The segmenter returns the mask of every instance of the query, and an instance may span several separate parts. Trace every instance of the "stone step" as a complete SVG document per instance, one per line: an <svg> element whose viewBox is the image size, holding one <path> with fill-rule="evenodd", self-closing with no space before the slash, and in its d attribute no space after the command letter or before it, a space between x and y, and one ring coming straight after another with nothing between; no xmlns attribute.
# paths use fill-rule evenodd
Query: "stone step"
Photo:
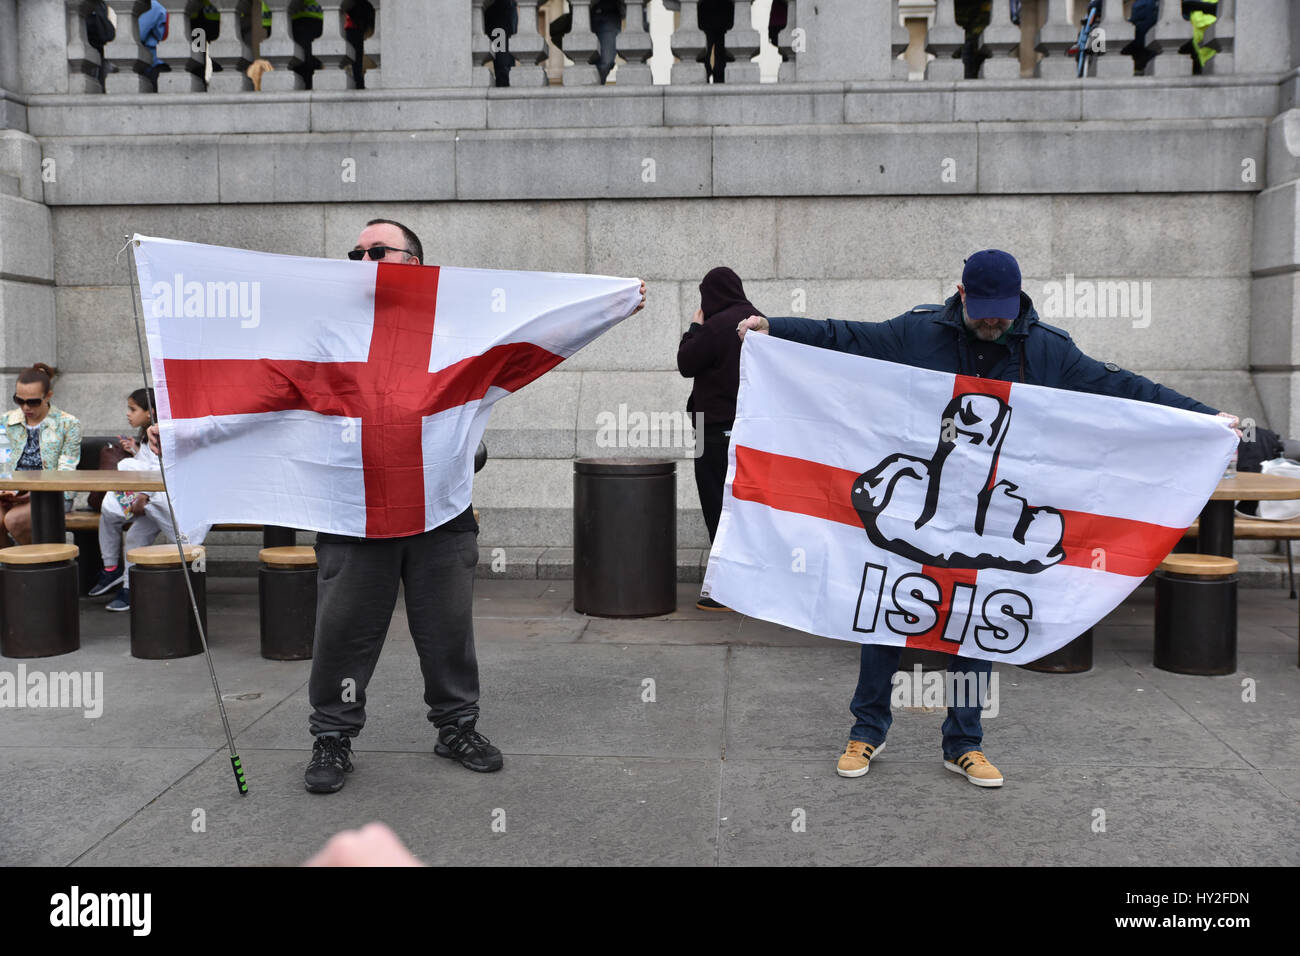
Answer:
<svg viewBox="0 0 1300 956"><path fill-rule="evenodd" d="M573 576L573 550L569 548L498 546L480 543L480 556L476 576L481 579L524 580L571 580ZM1270 589L1285 590L1287 586L1286 558L1280 554L1238 553L1240 587L1244 589ZM258 567L257 554L258 546L226 546L209 552L208 572L211 576L240 578L254 576ZM703 579L709 556L708 549L684 548L677 551L677 581L684 583L700 583Z"/></svg>

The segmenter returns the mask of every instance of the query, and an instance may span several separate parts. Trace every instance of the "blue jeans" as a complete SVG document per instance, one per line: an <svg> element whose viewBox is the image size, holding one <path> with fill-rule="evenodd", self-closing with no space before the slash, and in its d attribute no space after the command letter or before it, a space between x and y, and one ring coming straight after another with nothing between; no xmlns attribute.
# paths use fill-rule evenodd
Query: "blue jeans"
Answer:
<svg viewBox="0 0 1300 956"><path fill-rule="evenodd" d="M856 721L850 733L850 739L865 742L877 747L884 741L892 721L891 698L893 675L897 672L902 650L899 646L863 644L861 648L859 679L850 707ZM944 759L953 760L966 752L981 749L982 737L980 714L985 701L987 683L992 667L991 662L952 656L947 671L975 674L978 688L979 706L950 707L942 729ZM984 683L979 683L980 674L984 675Z"/></svg>

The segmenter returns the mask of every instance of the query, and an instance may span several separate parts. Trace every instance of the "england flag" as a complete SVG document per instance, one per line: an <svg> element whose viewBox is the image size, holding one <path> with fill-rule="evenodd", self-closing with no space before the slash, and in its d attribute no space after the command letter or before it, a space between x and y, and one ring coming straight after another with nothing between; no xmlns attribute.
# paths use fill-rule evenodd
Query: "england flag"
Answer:
<svg viewBox="0 0 1300 956"><path fill-rule="evenodd" d="M739 398L722 513L702 590L739 612L831 638L925 649L1016 664L1031 662L1063 646L1109 613L1159 564L1197 516L1225 470L1238 439L1223 419L1143 402L932 371L832 351L751 333L742 348Z"/></svg>
<svg viewBox="0 0 1300 956"><path fill-rule="evenodd" d="M250 522L376 538L404 536L434 528L465 510L471 501L473 458L494 402L536 379L635 311L640 301L639 279L305 258L136 236L135 254L160 422L160 437L172 503L182 530L222 522Z"/></svg>

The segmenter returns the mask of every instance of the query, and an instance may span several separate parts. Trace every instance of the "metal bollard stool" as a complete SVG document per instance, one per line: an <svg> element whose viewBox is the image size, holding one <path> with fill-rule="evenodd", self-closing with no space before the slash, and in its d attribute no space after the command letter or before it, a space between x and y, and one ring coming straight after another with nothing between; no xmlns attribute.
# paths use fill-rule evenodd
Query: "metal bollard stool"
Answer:
<svg viewBox="0 0 1300 956"><path fill-rule="evenodd" d="M296 545L296 530L291 528L267 525L263 527L263 549L267 549L279 547L291 547Z"/></svg>
<svg viewBox="0 0 1300 956"><path fill-rule="evenodd" d="M652 459L581 459L574 461L574 609L580 613L609 617L636 617L666 614L676 611L676 461Z"/></svg>
<svg viewBox="0 0 1300 956"><path fill-rule="evenodd" d="M1045 673L1081 673L1090 670L1093 665L1093 629L1089 629L1059 649L1031 663L1020 665L1024 669Z"/></svg>
<svg viewBox="0 0 1300 956"><path fill-rule="evenodd" d="M1153 663L1157 668L1177 673L1195 675L1223 675L1235 672L1237 660L1237 563L1235 559L1205 554L1170 554L1156 571L1155 633Z"/></svg>
<svg viewBox="0 0 1300 956"><path fill-rule="evenodd" d="M314 548L309 546L267 547L259 551L259 608L261 653L264 658L275 660L306 660L312 657L316 617L317 587L317 562Z"/></svg>
<svg viewBox="0 0 1300 956"><path fill-rule="evenodd" d="M184 545L185 567L174 543L135 548L126 555L132 565L129 578L131 595L131 655L143 659L167 659L191 656L202 652L202 643L183 575L188 572L203 625L206 630L206 574L189 569L202 550L197 546Z"/></svg>
<svg viewBox="0 0 1300 956"><path fill-rule="evenodd" d="M72 544L33 544L0 549L0 656L15 658L47 657L69 653L79 649L78 571L75 561L79 550Z"/></svg>

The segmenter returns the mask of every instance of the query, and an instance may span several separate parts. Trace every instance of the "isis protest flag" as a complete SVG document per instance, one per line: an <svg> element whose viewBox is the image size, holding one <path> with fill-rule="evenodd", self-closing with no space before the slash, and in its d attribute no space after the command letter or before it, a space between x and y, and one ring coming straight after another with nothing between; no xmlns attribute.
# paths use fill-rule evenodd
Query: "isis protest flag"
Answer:
<svg viewBox="0 0 1300 956"><path fill-rule="evenodd" d="M182 530L223 522L264 524L377 538L404 536L434 528L467 509L471 500L473 457L494 403L542 375L633 312L640 300L638 279L295 257L138 236L135 255L160 422L160 435L172 503Z"/></svg>
<svg viewBox="0 0 1300 956"><path fill-rule="evenodd" d="M1034 661L1065 645L1107 615L1161 562L1196 517L1223 474L1238 439L1221 418L1125 399L919 369L750 333L742 349L739 396L722 512L702 591L739 612L823 636L861 643L900 645L1016 664Z"/></svg>

